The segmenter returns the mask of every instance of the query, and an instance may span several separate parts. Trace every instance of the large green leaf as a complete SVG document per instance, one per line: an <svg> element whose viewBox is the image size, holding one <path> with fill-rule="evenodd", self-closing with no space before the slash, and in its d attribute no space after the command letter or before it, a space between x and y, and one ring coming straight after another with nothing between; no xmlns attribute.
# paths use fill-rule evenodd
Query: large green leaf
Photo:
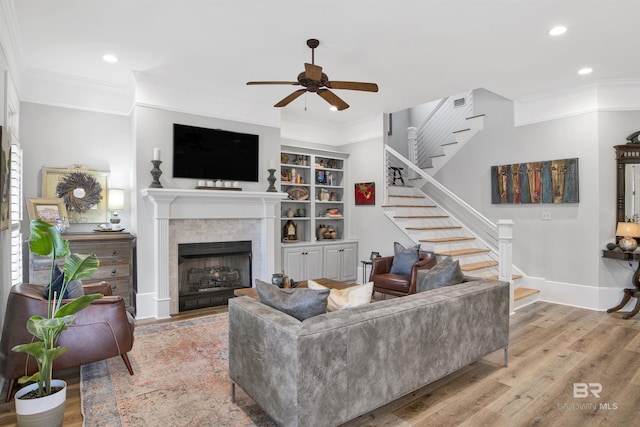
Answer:
<svg viewBox="0 0 640 427"><path fill-rule="evenodd" d="M62 239L60 232L56 227L46 222L39 219L31 221L30 239L29 242L31 252L44 256L55 258L64 257L69 253L69 242Z"/></svg>
<svg viewBox="0 0 640 427"><path fill-rule="evenodd" d="M67 316L73 315L83 309L90 305L93 300L99 299L103 297L103 294L91 294L82 296L62 306L55 314L55 318L63 318Z"/></svg>
<svg viewBox="0 0 640 427"><path fill-rule="evenodd" d="M64 266L65 280L67 283L72 281L89 277L99 268L99 260L95 254L80 254L72 253L66 257Z"/></svg>
<svg viewBox="0 0 640 427"><path fill-rule="evenodd" d="M55 318L50 319L39 316L32 316L27 321L26 327L31 334L45 342L48 347L55 345L56 339L68 324L72 323L73 319Z"/></svg>
<svg viewBox="0 0 640 427"><path fill-rule="evenodd" d="M17 352L23 352L28 354L34 357L34 358L39 359L44 349L44 343L41 341L37 341L29 343L17 345L12 348L12 351Z"/></svg>

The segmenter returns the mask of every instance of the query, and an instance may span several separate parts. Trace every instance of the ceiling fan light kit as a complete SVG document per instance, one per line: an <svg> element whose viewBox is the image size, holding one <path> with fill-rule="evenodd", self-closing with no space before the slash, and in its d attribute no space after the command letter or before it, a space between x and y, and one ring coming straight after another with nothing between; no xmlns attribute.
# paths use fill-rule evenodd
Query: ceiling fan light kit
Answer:
<svg viewBox="0 0 640 427"><path fill-rule="evenodd" d="M282 107L286 106L305 92L315 92L333 107L340 111L349 108L348 104L333 92L328 89L337 89L354 90L370 92L378 92L378 87L376 83L340 81L331 81L326 74L322 72L322 67L315 64L314 49L319 46L319 40L315 39L309 39L306 44L312 51L312 59L311 63L304 63L305 71L301 72L297 77L297 81L253 81L247 82L247 85L295 85L303 86L305 89L299 89L290 94L274 105L274 107Z"/></svg>

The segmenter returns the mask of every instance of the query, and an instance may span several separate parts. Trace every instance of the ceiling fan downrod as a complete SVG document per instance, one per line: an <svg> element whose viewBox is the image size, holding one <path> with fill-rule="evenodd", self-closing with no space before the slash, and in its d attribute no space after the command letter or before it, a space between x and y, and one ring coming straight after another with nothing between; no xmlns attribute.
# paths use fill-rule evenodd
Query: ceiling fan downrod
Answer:
<svg viewBox="0 0 640 427"><path fill-rule="evenodd" d="M312 51L312 64L315 65L314 58L314 52L315 48L319 46L319 40L317 39L308 39L307 42L308 47L310 47Z"/></svg>

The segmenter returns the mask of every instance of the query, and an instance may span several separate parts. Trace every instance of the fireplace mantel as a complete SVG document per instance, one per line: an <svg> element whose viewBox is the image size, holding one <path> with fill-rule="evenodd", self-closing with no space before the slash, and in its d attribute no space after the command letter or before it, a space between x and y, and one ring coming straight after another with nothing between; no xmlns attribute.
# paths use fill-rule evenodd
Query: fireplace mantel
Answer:
<svg viewBox="0 0 640 427"><path fill-rule="evenodd" d="M153 204L153 223L154 273L156 309L156 318L170 317L171 305L170 286L178 284L171 284L169 278L169 251L171 242L169 240L169 224L172 219L192 220L209 219L261 219L262 249L264 262L260 276L265 277L275 271L275 255L276 227L280 214L275 210L279 202L287 197L287 193L271 192L252 192L220 190L160 189L148 188L141 191L142 196Z"/></svg>

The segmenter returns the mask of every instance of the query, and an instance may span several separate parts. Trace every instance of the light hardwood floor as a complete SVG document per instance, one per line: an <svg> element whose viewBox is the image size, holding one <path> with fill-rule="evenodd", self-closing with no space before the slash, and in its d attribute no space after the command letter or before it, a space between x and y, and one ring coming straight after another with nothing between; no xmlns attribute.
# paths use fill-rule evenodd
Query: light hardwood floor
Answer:
<svg viewBox="0 0 640 427"><path fill-rule="evenodd" d="M640 317L628 320L621 319L621 313L610 314L571 307L538 302L519 310L511 319L509 364L507 368L502 367L502 351L496 352L430 385L346 424L347 427L366 426L564 426L628 426L639 425L640 409ZM79 370L66 371L62 376L69 382L65 427L82 426L79 386ZM0 405L0 425L15 426L15 416L12 403ZM591 386L578 386L578 394L597 392L600 384L602 388L597 399L592 393L586 398L574 397L574 383L591 383ZM202 310L185 316L198 316L207 313L224 311L223 307L214 311ZM4 401L5 389L0 397Z"/></svg>

